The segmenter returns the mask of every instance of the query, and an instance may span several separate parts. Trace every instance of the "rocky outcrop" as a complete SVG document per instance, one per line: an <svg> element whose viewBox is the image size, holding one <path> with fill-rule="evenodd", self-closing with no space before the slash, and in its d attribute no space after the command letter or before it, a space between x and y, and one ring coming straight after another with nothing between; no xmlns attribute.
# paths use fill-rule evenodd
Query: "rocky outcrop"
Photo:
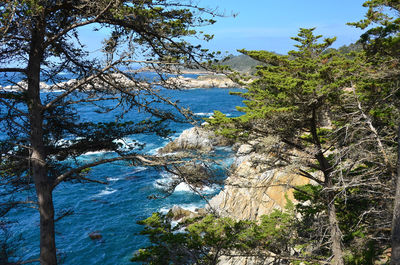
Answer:
<svg viewBox="0 0 400 265"><path fill-rule="evenodd" d="M309 183L309 179L294 173L292 169L288 166L283 166L271 167L271 161L274 158L266 154L253 151L252 145L246 144L240 146L236 154L236 160L233 165L234 169L230 176L226 179L224 189L210 201L210 207L220 215L234 218L240 220L257 220L260 216L269 214L275 209L284 209L287 203L287 199L295 202L293 194L293 186L304 185Z"/></svg>
<svg viewBox="0 0 400 265"><path fill-rule="evenodd" d="M215 146L220 146L227 145L227 140L220 136L216 136L214 132L205 129L201 127L194 127L183 131L181 135L173 141L169 143L164 147L159 150L159 153L165 154L166 153L170 153L174 152L181 151L193 150L203 152L209 152L213 150Z"/></svg>
<svg viewBox="0 0 400 265"><path fill-rule="evenodd" d="M196 209L194 212L180 207L176 205L175 205L169 210L168 214L172 217L172 220L177 221L185 222L188 219L196 218L202 216L206 215L206 211L203 209Z"/></svg>
<svg viewBox="0 0 400 265"><path fill-rule="evenodd" d="M103 75L101 79L97 77L89 77L85 80L71 79L65 82L61 82L53 85L49 85L43 82L40 82L40 89L45 92L48 91L50 92L55 91L62 91L67 90L75 86L80 85L79 89L84 90L91 90L95 88L98 90L101 89L107 89L112 88L115 86L127 88L149 87L149 84L146 82L138 81L129 78L125 75L121 73L112 73L110 74ZM5 86L0 88L0 90L11 91L22 91L27 90L28 83L23 80L14 85Z"/></svg>
<svg viewBox="0 0 400 265"><path fill-rule="evenodd" d="M225 181L225 187L221 192L210 200L207 210L218 214L223 217L228 217L240 220L258 220L263 215L267 215L273 212L274 209L283 210L289 200L296 203L293 194L293 187L310 183L309 179L294 173L293 168L281 162L268 152L261 140L249 142L236 147L236 157L232 167L232 171L229 177ZM230 256L224 256L220 257L218 264L223 265L247 265L276 264L273 258L274 253L268 253L269 258Z"/></svg>
<svg viewBox="0 0 400 265"><path fill-rule="evenodd" d="M40 89L43 91L63 91L81 83L80 89L84 90L101 89L107 89L112 88L115 86L127 88L136 88L151 87L148 82L132 79L121 73L113 73L104 75L101 79L96 77L89 77L85 80L72 79L65 82L61 82L53 85L49 85L43 82L40 83ZM241 86L224 75L201 75L196 78L189 78L181 76L170 78L164 82L154 82L152 83L169 88L180 88L184 89L199 88L237 88ZM27 90L27 81L21 81L16 84L2 87L0 85L0 90L11 91L22 91Z"/></svg>
<svg viewBox="0 0 400 265"><path fill-rule="evenodd" d="M186 89L197 88L237 88L241 86L230 79L224 75L201 75L196 78L189 78L181 76L176 77L172 77L167 80L167 84L170 84L180 88Z"/></svg>

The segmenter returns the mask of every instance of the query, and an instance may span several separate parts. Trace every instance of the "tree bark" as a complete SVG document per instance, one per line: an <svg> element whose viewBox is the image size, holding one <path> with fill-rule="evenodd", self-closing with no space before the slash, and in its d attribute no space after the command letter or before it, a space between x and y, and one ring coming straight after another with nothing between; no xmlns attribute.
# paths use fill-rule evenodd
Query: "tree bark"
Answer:
<svg viewBox="0 0 400 265"><path fill-rule="evenodd" d="M333 255L332 264L335 265L344 265L343 253L341 243L342 238L341 240L342 235L339 227L336 212L336 208L334 204L334 201L331 201L328 206L329 223L330 227L330 235L332 242L332 251Z"/></svg>
<svg viewBox="0 0 400 265"><path fill-rule="evenodd" d="M324 155L322 147L317 131L317 120L316 109L313 109L312 114L310 130L313 138L313 141L317 150L315 156L319 164L320 168L324 175L324 188L328 189L326 197L326 201L328 210L328 216L330 232L330 236L332 243L332 252L333 256L332 263L334 265L344 265L343 252L341 243L342 241L342 235L337 218L336 209L334 202L335 198L335 193L331 190L334 185L332 178L332 166Z"/></svg>
<svg viewBox="0 0 400 265"><path fill-rule="evenodd" d="M392 265L396 265L400 264L400 124L399 122L398 131L398 149L397 153L398 157L397 164L397 178L393 181L395 181L396 192L395 196L393 213L391 238L392 242L391 263Z"/></svg>
<svg viewBox="0 0 400 265"><path fill-rule="evenodd" d="M43 46L45 33L45 19L39 15L36 21L32 21L31 36L31 42L27 72L28 83L27 102L29 112L30 130L32 175L38 200L40 217L40 261L42 265L57 265L55 240L54 219L54 209L52 197L52 183L48 176L46 161L46 155L44 143L43 116L43 108L40 96L40 78L41 64L44 52Z"/></svg>

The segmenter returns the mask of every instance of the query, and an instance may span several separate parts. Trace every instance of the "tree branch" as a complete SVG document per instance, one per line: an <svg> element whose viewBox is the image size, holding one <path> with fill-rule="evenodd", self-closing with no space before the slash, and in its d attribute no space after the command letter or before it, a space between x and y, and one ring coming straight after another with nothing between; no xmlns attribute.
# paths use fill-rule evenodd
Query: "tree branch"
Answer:
<svg viewBox="0 0 400 265"><path fill-rule="evenodd" d="M184 162L185 161L153 161L151 160L147 157L140 155L131 155L127 156L123 156L109 159L104 159L75 168L60 175L56 178L53 184L53 189L59 184L69 178L74 174L78 173L85 169L112 162L128 160L135 160L141 163L146 166L162 166L176 164L180 164Z"/></svg>
<svg viewBox="0 0 400 265"><path fill-rule="evenodd" d="M27 73L27 69L25 68L0 68L0 72L16 72Z"/></svg>
<svg viewBox="0 0 400 265"><path fill-rule="evenodd" d="M70 26L65 28L58 33L52 37L47 39L44 43L44 47L46 47L50 45L53 42L62 36L66 34L70 31L76 28L91 24L96 23L101 16L110 9L110 8L114 2L115 1L110 1L110 2L106 7L105 9L100 12L97 16L91 19L78 23L78 22L73 24Z"/></svg>

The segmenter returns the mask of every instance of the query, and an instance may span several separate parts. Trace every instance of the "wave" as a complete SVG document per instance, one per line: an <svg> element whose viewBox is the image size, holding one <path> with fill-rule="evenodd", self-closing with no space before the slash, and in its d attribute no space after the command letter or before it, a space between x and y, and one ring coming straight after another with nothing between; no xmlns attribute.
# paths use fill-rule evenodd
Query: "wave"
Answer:
<svg viewBox="0 0 400 265"><path fill-rule="evenodd" d="M155 188L164 190L177 179L173 174L166 172L161 172L160 175L161 178L158 179L154 181L153 185Z"/></svg>
<svg viewBox="0 0 400 265"><path fill-rule="evenodd" d="M174 192L185 192L194 193L207 194L211 194L217 192L220 187L219 186L215 184L211 186L204 186L200 188L195 188L189 187L191 186L186 183L181 182L177 187L176 185Z"/></svg>
<svg viewBox="0 0 400 265"><path fill-rule="evenodd" d="M212 112L208 113L202 112L197 112L199 113L194 113L194 115L199 116L206 116L210 117L213 116L214 113ZM233 114L229 113L224 114L228 117L233 116Z"/></svg>
<svg viewBox="0 0 400 265"><path fill-rule="evenodd" d="M133 149L138 149L142 143L138 141L132 139L126 138L122 138L120 139L116 139L112 141L120 146L117 148L121 151L129 151Z"/></svg>
<svg viewBox="0 0 400 265"><path fill-rule="evenodd" d="M101 155L103 154L112 152L113 151L104 150L101 150L97 151L90 151L83 154L80 156L88 156Z"/></svg>
<svg viewBox="0 0 400 265"><path fill-rule="evenodd" d="M131 174L136 173L147 170L147 167L143 167L139 166L140 167L136 167L131 173L130 171Z"/></svg>
<svg viewBox="0 0 400 265"><path fill-rule="evenodd" d="M172 208L172 207L176 205L183 209L188 210L192 212L196 212L197 209L202 208L207 204L203 201L201 201L194 203L176 204L162 207L157 211L163 214L167 214Z"/></svg>
<svg viewBox="0 0 400 265"><path fill-rule="evenodd" d="M187 183L181 182L175 187L174 192L181 193L190 193L197 194L199 193L205 195L216 193L220 188L220 186L216 184L214 184L210 186L204 186L200 188L199 187L193 188L189 185ZM168 188L169 185L173 184L173 182L178 181L178 177L177 177L170 173L166 172L161 172L160 176L162 177L154 181L153 185L155 188L164 190Z"/></svg>
<svg viewBox="0 0 400 265"><path fill-rule="evenodd" d="M206 113L200 112L198 113L194 113L194 115L199 116L208 116L209 117L213 115L214 113L213 112L209 113Z"/></svg>
<svg viewBox="0 0 400 265"><path fill-rule="evenodd" d="M116 192L117 190L110 188L107 187L105 190L103 190L99 193L91 197L100 197L104 196L109 195Z"/></svg>
<svg viewBox="0 0 400 265"><path fill-rule="evenodd" d="M107 179L106 177L107 181L118 181L119 179L120 178L107 177Z"/></svg>

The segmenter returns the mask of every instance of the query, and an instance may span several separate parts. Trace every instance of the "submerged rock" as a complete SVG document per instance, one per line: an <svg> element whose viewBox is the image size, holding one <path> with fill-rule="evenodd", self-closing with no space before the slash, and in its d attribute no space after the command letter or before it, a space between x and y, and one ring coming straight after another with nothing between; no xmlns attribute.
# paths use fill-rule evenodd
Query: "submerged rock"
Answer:
<svg viewBox="0 0 400 265"><path fill-rule="evenodd" d="M89 234L90 239L95 240L101 240L102 238L102 234L101 236L100 232L96 231L94 231L90 233Z"/></svg>

